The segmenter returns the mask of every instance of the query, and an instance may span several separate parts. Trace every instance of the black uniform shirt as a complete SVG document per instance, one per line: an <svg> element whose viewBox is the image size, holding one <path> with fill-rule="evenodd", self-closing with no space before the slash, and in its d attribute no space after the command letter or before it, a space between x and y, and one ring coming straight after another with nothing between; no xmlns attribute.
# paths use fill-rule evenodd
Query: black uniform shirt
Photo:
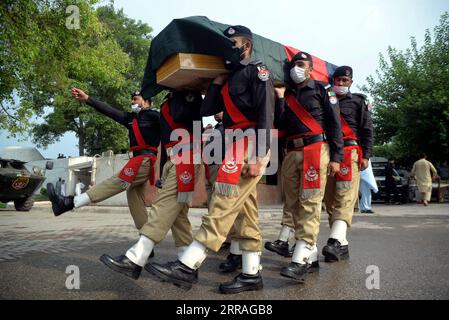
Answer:
<svg viewBox="0 0 449 320"><path fill-rule="evenodd" d="M138 114L121 111L108 105L108 104L89 97L86 103L96 109L96 110L114 120L128 129L129 137L130 147L134 147L138 146L137 140L134 134L132 127L133 117L137 116L138 125L144 140L147 145L157 148L159 146L161 137L160 128L160 116L159 112L149 109L141 110Z"/></svg>
<svg viewBox="0 0 449 320"><path fill-rule="evenodd" d="M305 87L298 89L289 89L295 94L296 98L308 112L320 125L325 130L330 149L330 153L331 161L340 163L343 159L343 138L341 130L340 108L336 99L330 102L330 97L333 93L329 94L328 85L314 80L310 79ZM277 128L286 130L286 137L298 137L310 131L298 118L294 112L290 108L284 99L278 99L276 109L277 114L275 118L277 123L275 124Z"/></svg>
<svg viewBox="0 0 449 320"><path fill-rule="evenodd" d="M200 121L199 126L202 130L200 110L202 101L202 95L198 92L182 91L177 91L167 95L170 108L170 114L175 122L184 125L189 132L193 134L193 121ZM171 142L170 138L172 130L162 115L161 118L162 144L165 145Z"/></svg>
<svg viewBox="0 0 449 320"><path fill-rule="evenodd" d="M369 109L369 102L364 95L348 93L345 97L339 99L340 110L345 120L354 132L359 137L364 159L369 159L372 157L373 147L373 124L370 110Z"/></svg>
<svg viewBox="0 0 449 320"><path fill-rule="evenodd" d="M274 87L271 77L265 81L259 77L260 72L266 68L260 61L256 61L245 66L241 66L229 76L228 83L230 96L235 105L244 116L251 122L255 122L256 135L258 135L258 130L265 129L266 152L270 149L270 130L273 129L274 105ZM202 105L201 112L201 116L212 116L224 110L223 123L225 129L235 125L226 111L222 94L221 95L222 85L211 84ZM258 150L258 156L262 157L266 155Z"/></svg>

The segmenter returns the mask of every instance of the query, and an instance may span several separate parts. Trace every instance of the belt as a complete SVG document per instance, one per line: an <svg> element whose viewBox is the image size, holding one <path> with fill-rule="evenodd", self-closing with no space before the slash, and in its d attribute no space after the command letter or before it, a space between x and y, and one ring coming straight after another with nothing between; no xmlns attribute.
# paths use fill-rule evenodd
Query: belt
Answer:
<svg viewBox="0 0 449 320"><path fill-rule="evenodd" d="M287 149L295 149L302 148L315 143L324 142L326 141L326 135L324 134L320 134L312 136L309 137L299 138L292 140L287 141Z"/></svg>
<svg viewBox="0 0 449 320"><path fill-rule="evenodd" d="M359 145L358 141L354 140L345 140L344 143L344 147L355 146L359 146Z"/></svg>
<svg viewBox="0 0 449 320"><path fill-rule="evenodd" d="M145 155L150 155L157 156L157 152L152 150L140 150L136 151L132 151L133 158L134 157Z"/></svg>

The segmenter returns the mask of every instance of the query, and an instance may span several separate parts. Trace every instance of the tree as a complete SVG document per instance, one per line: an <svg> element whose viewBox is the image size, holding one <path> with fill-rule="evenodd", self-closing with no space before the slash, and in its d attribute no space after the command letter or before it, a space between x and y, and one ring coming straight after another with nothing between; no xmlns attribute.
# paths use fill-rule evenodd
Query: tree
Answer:
<svg viewBox="0 0 449 320"><path fill-rule="evenodd" d="M379 68L376 72L377 76L371 76L367 78L368 85L363 87L374 99L375 110L374 115L376 139L379 146L376 150L388 150L408 162L414 161L421 152L426 152L433 161L449 159L449 14L445 13L441 17L439 25L435 27L432 35L430 31L426 30L424 45L419 49L415 38L411 38L411 47L404 51L397 50L389 46L388 51L388 60L381 54Z"/></svg>
<svg viewBox="0 0 449 320"><path fill-rule="evenodd" d="M37 145L46 147L70 131L75 132L78 139L79 154L96 154L108 149L117 152L127 148L127 136L126 129L86 106L75 102L70 96L70 87L76 86L86 91L91 96L125 110L129 108L131 91L139 88L151 40L152 29L146 24L127 18L122 11L115 11L112 4L95 9L94 5L97 1L82 0L75 2L80 14L79 29L67 29L66 22L68 16L67 9L74 1L40 1L22 0L17 2L7 2L0 8L1 17L8 17L0 27L7 32L0 38L2 62L6 60L8 68L1 68L2 81L0 91L2 106L8 104L0 118L0 123L13 134L26 132L31 129L33 140ZM33 115L42 117L44 123L31 123L27 121ZM23 28L29 30L22 41L20 33ZM30 21L30 25L25 25L24 21ZM8 75L3 82L3 74Z"/></svg>

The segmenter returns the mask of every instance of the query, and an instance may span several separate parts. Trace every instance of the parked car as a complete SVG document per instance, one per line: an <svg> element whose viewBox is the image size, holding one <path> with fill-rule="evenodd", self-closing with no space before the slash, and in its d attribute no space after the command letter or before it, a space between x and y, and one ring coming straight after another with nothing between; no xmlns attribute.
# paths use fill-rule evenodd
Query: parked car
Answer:
<svg viewBox="0 0 449 320"><path fill-rule="evenodd" d="M24 166L25 162L16 160L4 159L0 158L0 201L5 203L13 200L16 211L30 211L34 203L33 195L41 186L45 180L45 169L52 170L54 162L48 161L46 165L46 169L34 167L31 172Z"/></svg>

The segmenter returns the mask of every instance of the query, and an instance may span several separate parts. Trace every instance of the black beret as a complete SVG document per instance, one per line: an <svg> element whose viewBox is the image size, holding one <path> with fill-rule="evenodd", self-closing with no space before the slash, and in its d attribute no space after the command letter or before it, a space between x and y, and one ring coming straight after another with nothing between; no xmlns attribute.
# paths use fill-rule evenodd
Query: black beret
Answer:
<svg viewBox="0 0 449 320"><path fill-rule="evenodd" d="M305 52L299 52L294 56L293 57L291 61L293 63L299 61L308 61L313 62L312 56L309 53Z"/></svg>
<svg viewBox="0 0 449 320"><path fill-rule="evenodd" d="M351 67L347 66L342 66L338 68L337 68L333 75L333 78L345 76L350 77L352 80L353 76L353 70Z"/></svg>
<svg viewBox="0 0 449 320"><path fill-rule="evenodd" d="M224 35L230 38L230 37L234 37L238 36L245 37L251 39L253 38L253 35L250 29L244 26L238 25L234 26L231 26L227 28L224 32Z"/></svg>

